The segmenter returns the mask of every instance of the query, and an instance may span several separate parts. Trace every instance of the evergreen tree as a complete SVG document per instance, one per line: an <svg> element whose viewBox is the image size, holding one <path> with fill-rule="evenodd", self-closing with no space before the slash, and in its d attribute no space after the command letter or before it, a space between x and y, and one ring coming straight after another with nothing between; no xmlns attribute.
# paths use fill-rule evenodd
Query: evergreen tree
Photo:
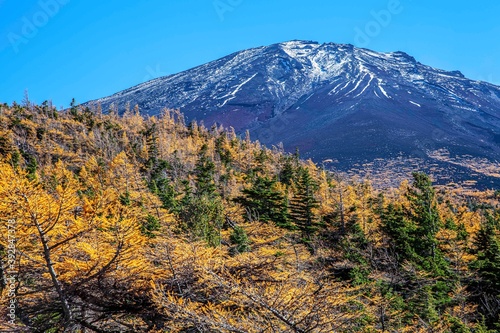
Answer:
<svg viewBox="0 0 500 333"><path fill-rule="evenodd" d="M206 193L193 195L191 187L188 180L183 180L184 191L184 195L179 201L177 207L178 214L181 224L181 230L189 234L195 239L203 239L210 246L220 246L220 233L224 220L224 208L220 196L216 195L211 196Z"/></svg>
<svg viewBox="0 0 500 333"><path fill-rule="evenodd" d="M409 301L409 305L412 311L416 314L425 322L429 325L439 319L439 315L436 309L435 302L436 304L434 293L431 286L426 285L418 289L414 296Z"/></svg>
<svg viewBox="0 0 500 333"><path fill-rule="evenodd" d="M217 137L215 141L215 151L219 156L221 162L223 166L229 167L232 161L231 151L225 148L225 147L227 140L227 136L226 132L221 132Z"/></svg>
<svg viewBox="0 0 500 333"><path fill-rule="evenodd" d="M298 179L296 185L296 191L291 202L291 216L295 224L302 233L304 238L308 241L311 239L311 235L317 230L319 224L318 219L313 209L319 208L319 204L315 197L315 193L318 188L318 184L311 176L308 169L304 168L300 168L298 174Z"/></svg>
<svg viewBox="0 0 500 333"><path fill-rule="evenodd" d="M426 270L441 274L446 265L438 248L437 247L438 241L436 237L441 225L434 190L430 179L425 173L413 173L414 180L411 187L407 191L405 195L409 203L409 209L396 208L392 203L385 209L381 215L384 231L391 237L396 254L403 259L411 260L423 266Z"/></svg>
<svg viewBox="0 0 500 333"><path fill-rule="evenodd" d="M182 180L182 185L183 189L182 190L183 194L181 199L179 200L178 207L178 214L181 220L186 221L188 218L190 213L189 211L189 207L192 203L193 199L192 189L188 180Z"/></svg>
<svg viewBox="0 0 500 333"><path fill-rule="evenodd" d="M265 149L261 149L255 153L255 158L256 166L250 171L254 174L261 174L265 172L266 166L269 160L269 158L267 154Z"/></svg>
<svg viewBox="0 0 500 333"><path fill-rule="evenodd" d="M420 256L424 258L432 257L434 260L438 254L436 235L440 228L441 223L435 197L435 191L432 186L432 182L426 174L422 173L413 173L414 180L412 186L408 190L406 197L410 203L410 207L409 216L417 227L415 231L415 240L414 245L416 253Z"/></svg>
<svg viewBox="0 0 500 333"><path fill-rule="evenodd" d="M73 119L78 120L78 110L75 98L72 98L70 105L70 113L73 117Z"/></svg>
<svg viewBox="0 0 500 333"><path fill-rule="evenodd" d="M177 208L176 195L175 191L174 186L171 181L167 176L167 171L171 169L171 164L164 160L157 160L153 163L155 164L151 171L150 176L149 187L151 191L159 197L162 203L162 207L171 211L175 212Z"/></svg>
<svg viewBox="0 0 500 333"><path fill-rule="evenodd" d="M292 162L292 158L290 157L285 157L285 162L282 169L281 170L279 176L280 182L288 186L291 186L292 184L295 173L295 170Z"/></svg>
<svg viewBox="0 0 500 333"><path fill-rule="evenodd" d="M206 241L209 246L215 247L220 245L221 238L220 234L224 220L224 209L222 201L219 196L211 197L207 195L195 196L187 207L187 225L188 229L195 238L200 238Z"/></svg>
<svg viewBox="0 0 500 333"><path fill-rule="evenodd" d="M500 330L500 238L499 221L494 218L491 214L487 213L474 242L475 247L474 252L478 258L471 264L471 269L476 269L479 274L479 279L477 286L479 301L479 310L484 316L485 324L492 328L497 325Z"/></svg>
<svg viewBox="0 0 500 333"><path fill-rule="evenodd" d="M216 196L216 187L214 179L215 169L215 165L213 161L208 157L208 147L205 143L201 148L199 153L199 157L195 167L194 173L196 178L197 194L200 197L204 195L212 196Z"/></svg>
<svg viewBox="0 0 500 333"><path fill-rule="evenodd" d="M488 213L485 220L477 234L474 244L476 248L475 252L478 258L472 266L477 269L483 281L483 287L488 290L500 294L500 240L498 228L498 222Z"/></svg>
<svg viewBox="0 0 500 333"><path fill-rule="evenodd" d="M184 191L184 195L178 203L171 197L174 195L173 189L166 191L164 199L166 204L173 202L177 211L182 224L182 229L192 235L193 237L205 240L209 246L220 246L220 233L224 219L224 209L222 200L217 190L214 178L215 172L215 165L208 155L208 147L205 143L201 148L198 155L198 159L193 172L195 179L196 191L194 194L188 180L183 180Z"/></svg>
<svg viewBox="0 0 500 333"><path fill-rule="evenodd" d="M146 140L147 151L148 153L148 158L146 162L145 161L146 166L145 166L147 170L153 170L157 167L158 159L158 132L157 125L154 123L146 127L146 129L142 131L142 133Z"/></svg>
<svg viewBox="0 0 500 333"><path fill-rule="evenodd" d="M233 253L236 254L250 251L250 241L246 232L242 227L236 226L235 226L232 233L231 232L230 238L231 242L235 245L232 249Z"/></svg>
<svg viewBox="0 0 500 333"><path fill-rule="evenodd" d="M173 184L166 178L160 178L155 184L157 191L156 193L160 199L162 203L162 208L168 209L170 211L175 212L177 209L176 193Z"/></svg>
<svg viewBox="0 0 500 333"><path fill-rule="evenodd" d="M276 181L267 178L258 176L255 180L250 188L245 189L242 191L243 195L234 200L246 208L246 219L250 221L254 219L257 219L263 222L272 222L281 227L290 228L288 208L287 202L282 192L276 189L275 188Z"/></svg>
<svg viewBox="0 0 500 333"><path fill-rule="evenodd" d="M387 208L382 210L381 218L382 222L382 227L385 233L390 237L391 243L391 247L395 255L399 262L406 260L413 260L415 257L414 245L415 241L414 237L415 227L405 216L401 207L398 207L391 203Z"/></svg>

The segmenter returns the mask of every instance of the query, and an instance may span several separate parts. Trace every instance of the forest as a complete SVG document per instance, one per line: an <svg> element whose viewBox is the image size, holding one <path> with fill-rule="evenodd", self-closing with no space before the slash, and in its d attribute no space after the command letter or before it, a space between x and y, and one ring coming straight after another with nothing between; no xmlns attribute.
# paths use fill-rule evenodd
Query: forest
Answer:
<svg viewBox="0 0 500 333"><path fill-rule="evenodd" d="M300 152L286 154L282 147L265 147L248 135L239 137L233 129L186 122L180 111L166 110L159 116L142 116L139 107L128 107L124 114L95 107L82 107L73 102L67 111L59 111L48 102L37 105L27 102L0 105L0 300L0 330L7 332L425 332L500 333L500 191L468 191L434 186L431 177L417 170L397 188L375 188L369 178L348 177L300 158Z"/></svg>

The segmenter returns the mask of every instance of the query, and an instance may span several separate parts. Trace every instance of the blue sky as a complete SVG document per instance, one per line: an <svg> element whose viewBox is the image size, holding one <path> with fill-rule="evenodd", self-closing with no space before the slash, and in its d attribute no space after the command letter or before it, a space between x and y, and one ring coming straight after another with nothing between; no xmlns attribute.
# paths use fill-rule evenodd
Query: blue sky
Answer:
<svg viewBox="0 0 500 333"><path fill-rule="evenodd" d="M356 1L324 0L297 1L293 0L163 0L136 1L67 0L0 0L0 102L22 101L26 89L32 101L52 100L56 106L67 106L73 97L79 102L106 96L158 76L177 73L242 49L295 39L302 39L323 42L349 43L379 51L406 51L422 63L448 70L460 70L468 77L500 84L500 25L498 21L500 2L491 0L479 2L454 0L360 0Z"/></svg>

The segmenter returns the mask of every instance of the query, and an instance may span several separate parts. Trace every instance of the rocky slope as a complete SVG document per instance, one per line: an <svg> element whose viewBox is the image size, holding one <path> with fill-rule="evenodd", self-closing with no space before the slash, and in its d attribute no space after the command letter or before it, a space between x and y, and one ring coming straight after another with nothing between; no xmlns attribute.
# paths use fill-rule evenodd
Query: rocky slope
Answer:
<svg viewBox="0 0 500 333"><path fill-rule="evenodd" d="M403 157L416 158L432 163L457 165L456 160L463 161L464 157L489 161L494 171L500 158L500 87L484 82L466 79L460 72L439 70L417 62L413 57L403 52L379 53L346 45L300 41L293 41L241 51L181 73L152 80L108 97L86 103L87 105L100 103L104 111L113 106L123 112L127 103L140 106L141 112L151 115L159 114L164 107L180 109L188 120L202 120L208 127L215 122L234 127L239 134L249 129L253 137L267 145L275 145L281 142L286 150L292 151L298 146L304 157L310 157L317 161L332 160L336 168L347 169L353 165L372 161L378 158L393 160ZM484 175L487 185L498 179L490 174L475 176L472 168L470 174L480 180ZM466 171L462 178L471 178Z"/></svg>

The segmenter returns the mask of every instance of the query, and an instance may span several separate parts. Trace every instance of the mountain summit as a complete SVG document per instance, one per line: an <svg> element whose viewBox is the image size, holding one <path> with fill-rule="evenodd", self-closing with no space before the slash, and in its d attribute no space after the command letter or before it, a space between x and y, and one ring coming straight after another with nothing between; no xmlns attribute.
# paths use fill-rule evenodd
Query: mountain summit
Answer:
<svg viewBox="0 0 500 333"><path fill-rule="evenodd" d="M112 106L123 112L127 103L139 106L141 112L151 115L159 114L164 107L180 109L189 121L194 120L203 121L208 126L215 122L232 127L240 133L248 129L254 138L268 145L283 143L285 150L293 151L297 146L305 157L310 157L317 161L336 160L340 168L381 159L419 158L434 163L445 163L461 168L471 168L467 158L494 163L500 159L500 87L484 82L469 80L458 71L439 70L420 63L404 52L380 53L350 45L304 41L291 41L242 51L175 75L158 78L107 97L85 104L100 104L105 111ZM496 170L488 173L495 178Z"/></svg>

